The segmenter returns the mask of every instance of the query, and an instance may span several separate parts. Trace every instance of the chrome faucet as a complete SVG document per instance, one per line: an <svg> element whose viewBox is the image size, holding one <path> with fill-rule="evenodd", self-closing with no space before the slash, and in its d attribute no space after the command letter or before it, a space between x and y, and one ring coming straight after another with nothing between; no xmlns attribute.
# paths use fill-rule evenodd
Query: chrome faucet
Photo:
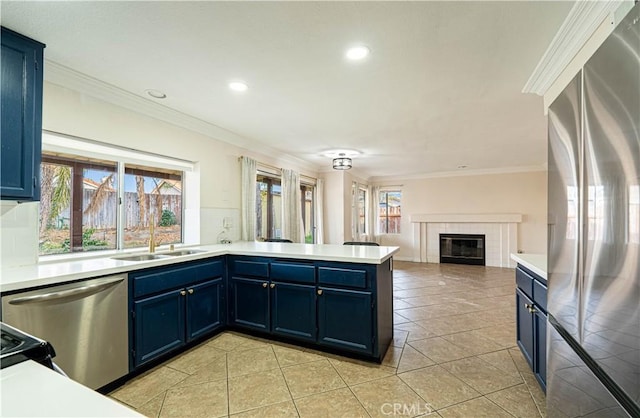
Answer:
<svg viewBox="0 0 640 418"><path fill-rule="evenodd" d="M149 244L149 253L154 253L156 248L156 243L154 233L154 222L153 217L150 222L150 226L149 233L150 231Z"/></svg>

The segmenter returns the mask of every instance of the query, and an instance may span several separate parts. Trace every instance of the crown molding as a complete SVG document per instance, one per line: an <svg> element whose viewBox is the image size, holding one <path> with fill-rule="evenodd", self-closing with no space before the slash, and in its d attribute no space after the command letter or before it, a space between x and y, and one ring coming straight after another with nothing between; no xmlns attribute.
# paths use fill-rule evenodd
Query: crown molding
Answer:
<svg viewBox="0 0 640 418"><path fill-rule="evenodd" d="M371 177L369 182L376 184L408 180L415 180L435 178L458 177L484 175L507 174L530 172L535 172L546 171L546 167L543 165L534 165L530 166L521 166L494 168L487 169L465 170L448 171L402 176L387 176Z"/></svg>
<svg viewBox="0 0 640 418"><path fill-rule="evenodd" d="M249 139L226 129L137 95L92 77L50 60L45 60L45 80L50 83L62 86L106 102L174 125L235 146L249 150L260 149L259 154L267 156L272 155L279 155L278 160L301 167L310 166L309 162L275 149L266 145Z"/></svg>
<svg viewBox="0 0 640 418"><path fill-rule="evenodd" d="M597 1L577 0L574 5L523 88L522 93L533 93L543 96L558 77L605 19L610 16L613 20L613 15L617 9L630 0L601 0Z"/></svg>

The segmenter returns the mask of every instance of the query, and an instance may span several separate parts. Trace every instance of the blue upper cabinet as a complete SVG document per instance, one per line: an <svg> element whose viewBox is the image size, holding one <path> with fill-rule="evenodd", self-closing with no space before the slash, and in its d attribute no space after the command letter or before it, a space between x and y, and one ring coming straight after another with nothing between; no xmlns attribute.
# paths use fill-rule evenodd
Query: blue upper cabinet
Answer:
<svg viewBox="0 0 640 418"><path fill-rule="evenodd" d="M0 165L0 195L3 200L16 200L23 201L40 200L40 172L42 117L43 69L43 52L45 45L2 27L0 36L1 46L1 71L0 82L1 86Z"/></svg>

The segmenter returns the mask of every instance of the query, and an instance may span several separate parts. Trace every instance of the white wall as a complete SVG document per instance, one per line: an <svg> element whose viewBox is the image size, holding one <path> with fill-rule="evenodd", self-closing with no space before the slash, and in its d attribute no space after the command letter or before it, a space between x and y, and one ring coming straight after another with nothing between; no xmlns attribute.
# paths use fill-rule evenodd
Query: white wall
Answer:
<svg viewBox="0 0 640 418"><path fill-rule="evenodd" d="M275 166L294 169L307 176L316 177L317 173L305 166L292 164L279 156L267 156L255 151L247 150L127 109L45 81L43 101L43 129L64 134L195 162L200 175L198 195L191 199L187 197L186 201L195 203L185 209L185 218L190 218L193 224L199 225L195 235L199 235L201 244L215 242L222 229L223 217L233 218L232 226L227 232L226 238L239 239L240 179L239 155L247 155L261 162ZM37 261L38 242L37 225L37 203L25 204L3 203L0 215L0 231L2 235L1 263L3 267L31 264ZM194 190L185 190L187 195Z"/></svg>
<svg viewBox="0 0 640 418"><path fill-rule="evenodd" d="M518 249L526 253L546 253L547 183L545 171L532 172L418 179L396 180L387 184L392 185L402 184L402 212L401 235L384 235L381 239L381 245L396 245L401 248L396 258L409 260L413 259L413 230L410 218L412 214L505 213L523 213L523 221L518 228ZM380 182L381 186L387 185Z"/></svg>
<svg viewBox="0 0 640 418"><path fill-rule="evenodd" d="M348 213L344 211L345 192L344 187L344 171L325 172L321 175L325 182L324 187L325 192L323 209L324 213L324 243L329 244L341 244L345 239L345 226Z"/></svg>

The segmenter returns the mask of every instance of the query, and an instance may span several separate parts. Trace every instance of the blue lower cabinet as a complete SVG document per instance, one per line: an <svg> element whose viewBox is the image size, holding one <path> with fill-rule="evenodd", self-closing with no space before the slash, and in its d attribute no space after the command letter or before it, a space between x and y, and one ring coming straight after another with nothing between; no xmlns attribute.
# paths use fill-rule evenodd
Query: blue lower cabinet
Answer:
<svg viewBox="0 0 640 418"><path fill-rule="evenodd" d="M519 264L516 270L516 326L517 324L516 335L517 344L543 390L546 390L547 346L547 316L546 312L547 302L547 290L546 281L539 276Z"/></svg>
<svg viewBox="0 0 640 418"><path fill-rule="evenodd" d="M533 316L534 324L534 339L535 343L534 350L534 365L533 370L536 377L542 388L546 391L547 347L547 316L542 312L537 309Z"/></svg>
<svg viewBox="0 0 640 418"><path fill-rule="evenodd" d="M316 289L314 286L277 282L270 283L271 295L271 327L272 333L293 338L316 342Z"/></svg>
<svg viewBox="0 0 640 418"><path fill-rule="evenodd" d="M516 291L516 341L529 365L533 368L534 350L534 337L533 318L529 310L533 306L533 302L518 288Z"/></svg>
<svg viewBox="0 0 640 418"><path fill-rule="evenodd" d="M319 344L365 354L373 355L373 301L371 292L319 287L318 292L318 340Z"/></svg>
<svg viewBox="0 0 640 418"><path fill-rule="evenodd" d="M256 330L270 332L269 297L269 284L267 280L233 277L230 279L231 293L231 304L230 321L233 325Z"/></svg>
<svg viewBox="0 0 640 418"><path fill-rule="evenodd" d="M133 352L134 364L137 367L147 362L182 345L186 342L185 335L185 298L179 289L154 296L138 300L134 302L135 351Z"/></svg>
<svg viewBox="0 0 640 418"><path fill-rule="evenodd" d="M218 328L224 324L224 318L225 310L223 294L223 280L222 277L186 288L187 293L186 298L186 325L187 341L197 338Z"/></svg>

